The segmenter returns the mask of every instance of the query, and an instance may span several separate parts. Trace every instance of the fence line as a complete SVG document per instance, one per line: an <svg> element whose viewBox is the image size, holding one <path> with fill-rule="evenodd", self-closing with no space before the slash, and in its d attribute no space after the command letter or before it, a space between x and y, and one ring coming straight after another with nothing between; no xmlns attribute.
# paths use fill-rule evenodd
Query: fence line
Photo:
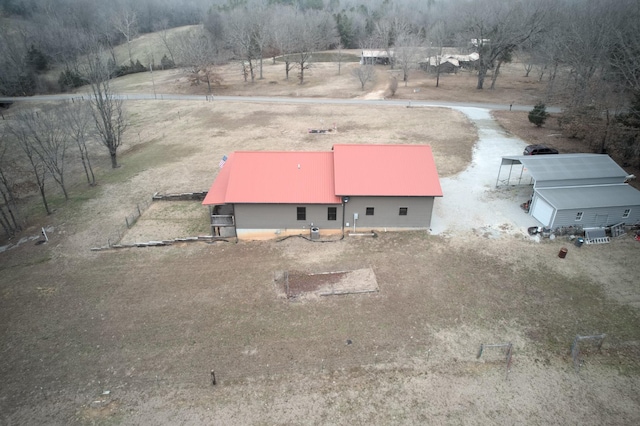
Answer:
<svg viewBox="0 0 640 426"><path fill-rule="evenodd" d="M151 205L152 201L151 199L147 199L143 201L136 203L135 209L132 213L125 216L124 223L111 233L107 241L107 247L111 247L118 244L122 239L127 230L131 228L136 222L142 214Z"/></svg>

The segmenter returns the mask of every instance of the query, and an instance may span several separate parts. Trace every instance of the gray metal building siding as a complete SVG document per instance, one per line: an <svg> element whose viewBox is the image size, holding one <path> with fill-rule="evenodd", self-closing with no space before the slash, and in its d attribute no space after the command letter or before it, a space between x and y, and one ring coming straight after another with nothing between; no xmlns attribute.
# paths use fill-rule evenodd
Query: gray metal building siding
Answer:
<svg viewBox="0 0 640 426"><path fill-rule="evenodd" d="M628 208L632 206L636 206L640 207L640 191L626 184L620 184L616 185L586 186L548 188L536 188L535 192L556 208L562 210L578 208L586 209L593 208L605 208L614 207Z"/></svg>
<svg viewBox="0 0 640 426"><path fill-rule="evenodd" d="M618 184L616 185L582 186L549 188L536 188L532 205L532 213L534 217L538 207L537 200L542 198L548 205L553 207L553 214L550 218L551 222L548 226L552 227L578 225L585 227L596 227L612 225L623 222L627 224L636 224L640 219L640 191L626 184ZM581 220L576 220L577 214L582 211ZM626 209L630 211L628 217L623 217ZM543 220L543 225L547 225Z"/></svg>
<svg viewBox="0 0 640 426"><path fill-rule="evenodd" d="M341 204L331 205L279 204L235 204L235 221L238 229L298 229L310 227L311 223L321 229L341 229L343 221L343 209ZM345 222L349 223L349 227L353 227L353 213L358 213L357 227L376 228L426 228L430 226L434 201L434 197L350 197L349 202L345 204ZM306 220L297 220L297 207L306 207ZM328 220L328 207L335 207L337 216L335 221ZM374 207L374 214L370 216L365 215L367 207ZM399 215L401 207L407 209L407 215Z"/></svg>
<svg viewBox="0 0 640 426"><path fill-rule="evenodd" d="M238 229L294 229L309 228L311 223L321 229L341 229L342 225L342 204L333 205L277 204L235 204L235 211L236 225ZM297 220L297 207L306 207L306 220ZM328 207L336 207L337 219L334 221L328 221Z"/></svg>
<svg viewBox="0 0 640 426"><path fill-rule="evenodd" d="M628 207L614 207L604 208L582 209L576 209L556 210L554 221L551 227L570 226L595 227L608 226L620 223L631 224L635 224L640 222L640 207L636 206L630 206ZM628 218L622 218L626 208L632 209ZM579 212L582 212L582 219L576 222L576 217Z"/></svg>
<svg viewBox="0 0 640 426"><path fill-rule="evenodd" d="M353 214L358 213L357 227L372 228L429 228L431 221L432 212L434 201L434 197L351 197L345 208L345 222L348 222L350 227L353 227ZM371 216L366 216L366 207L374 207L374 214ZM399 210L402 206L407 208L407 216L399 216Z"/></svg>

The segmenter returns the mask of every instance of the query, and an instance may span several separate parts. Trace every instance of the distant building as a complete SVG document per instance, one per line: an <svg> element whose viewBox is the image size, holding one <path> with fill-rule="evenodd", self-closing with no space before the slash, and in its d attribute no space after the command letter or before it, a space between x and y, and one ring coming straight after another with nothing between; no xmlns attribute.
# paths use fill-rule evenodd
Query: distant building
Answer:
<svg viewBox="0 0 640 426"><path fill-rule="evenodd" d="M375 50L363 49L361 53L360 65L389 65L393 56L393 50L389 51L383 50Z"/></svg>
<svg viewBox="0 0 640 426"><path fill-rule="evenodd" d="M235 236L241 239L265 239L288 235L310 235L312 227L316 233L333 234L349 231L384 229L391 230L426 229L430 227L434 199L443 195L431 149L428 145L345 145L335 145L330 152L289 152L239 151L230 154L202 204L210 207L212 235Z"/></svg>
<svg viewBox="0 0 640 426"><path fill-rule="evenodd" d="M428 72L435 72L439 70L442 73L456 73L460 68L467 69L473 69L477 60L479 59L479 53L471 53L469 54L447 54L432 56L419 63L421 69Z"/></svg>

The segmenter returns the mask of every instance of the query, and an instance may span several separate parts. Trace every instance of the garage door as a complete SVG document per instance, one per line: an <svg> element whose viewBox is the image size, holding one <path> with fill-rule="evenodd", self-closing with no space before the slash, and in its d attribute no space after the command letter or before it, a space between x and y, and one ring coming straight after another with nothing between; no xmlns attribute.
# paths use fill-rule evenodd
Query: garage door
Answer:
<svg viewBox="0 0 640 426"><path fill-rule="evenodd" d="M555 209L548 203L537 195L533 199L531 214L536 219L545 226L550 226L551 222Z"/></svg>

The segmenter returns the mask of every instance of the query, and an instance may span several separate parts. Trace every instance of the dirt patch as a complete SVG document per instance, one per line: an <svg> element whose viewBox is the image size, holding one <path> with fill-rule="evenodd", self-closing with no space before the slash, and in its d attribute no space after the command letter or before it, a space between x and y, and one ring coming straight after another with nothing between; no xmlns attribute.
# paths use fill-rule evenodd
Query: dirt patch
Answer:
<svg viewBox="0 0 640 426"><path fill-rule="evenodd" d="M369 268L350 271L315 273L306 273L298 271L287 271L280 274L276 280L287 298L300 298L309 299L310 297L352 294L370 293L378 291L378 287L373 270Z"/></svg>

